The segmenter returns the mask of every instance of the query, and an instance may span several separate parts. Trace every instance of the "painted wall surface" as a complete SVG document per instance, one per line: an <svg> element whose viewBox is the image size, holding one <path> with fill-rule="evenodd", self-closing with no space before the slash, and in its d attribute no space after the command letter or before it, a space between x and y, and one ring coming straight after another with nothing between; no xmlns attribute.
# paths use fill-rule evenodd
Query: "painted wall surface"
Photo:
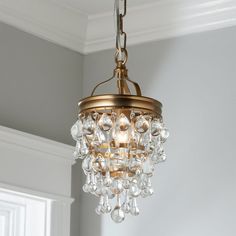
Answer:
<svg viewBox="0 0 236 236"><path fill-rule="evenodd" d="M81 98L82 88L82 76L83 56L77 53L67 49L18 30L0 22L0 125L12 128L68 144L74 144L70 135L70 127L76 119L77 113L77 102ZM78 214L79 210L80 178L80 171L79 164L73 166L72 177L72 197L76 199L72 205L71 214L71 236L78 236L79 226ZM61 178L57 178L53 173L53 164L46 168L56 180L53 185L48 181L46 190L53 190L63 186L61 179L63 176L61 172ZM12 179L23 178L20 172L16 172ZM37 181L46 189L44 178L40 183L40 177ZM0 156L0 166L6 166L3 161ZM25 162L25 168L29 167L30 163ZM25 186L31 180L27 179ZM34 169L28 171L34 173ZM16 169L18 167L13 163ZM69 171L67 175L72 174ZM31 183L34 184L32 178ZM18 160L21 162L25 160ZM35 172L38 173L39 169Z"/></svg>
<svg viewBox="0 0 236 236"><path fill-rule="evenodd" d="M75 52L25 33L7 25L0 23L0 125L5 126L61 142L68 144L73 144L69 130L77 115L77 103L81 95L83 56Z"/></svg>
<svg viewBox="0 0 236 236"><path fill-rule="evenodd" d="M170 130L171 134L166 147L168 158L165 164L159 166L153 179L155 194L152 198L139 201L141 215L137 218L128 216L125 222L121 225L114 224L108 215L102 218L101 226L97 227L97 222L101 220L91 209L95 207L97 201L86 195L81 196L82 212L83 218L81 219L80 236L89 236L96 235L109 236L132 235L141 236L145 235L168 236L207 236L211 235L218 236L226 235L231 236L236 235L235 221L236 217L236 163L235 138L236 128L235 124L236 114L236 27L182 37L129 48L129 60L128 65L130 77L142 86L143 94L160 100L164 105L164 115L165 121ZM93 86L111 75L114 66L113 57L114 51L109 50L85 56L83 92L85 96L89 95ZM110 84L104 91L110 88Z"/></svg>
<svg viewBox="0 0 236 236"><path fill-rule="evenodd" d="M82 192L80 160L73 168L72 175L72 196L76 199L72 206L71 225L71 236L91 236L95 235L108 236L128 235L195 236L223 235L232 236L236 234L235 220L236 216L236 191L235 150L233 145L235 141L236 98L235 94L236 80L236 27L231 28L198 34L141 45L129 48L129 60L128 64L130 77L140 83L144 95L153 97L161 101L164 105L164 115L166 123L172 133L165 148L169 158L166 163L159 166L153 179L153 184L156 191L155 195L151 198L139 201L141 214L138 218L128 217L122 225L115 225L108 216L100 218L96 215L94 209L99 200ZM0 125L9 127L65 143L73 144L68 131L76 118L78 100L83 96L89 95L92 89L98 82L110 77L114 64L113 57L114 51L110 50L92 54L84 57L79 54L48 42L0 23ZM111 84L97 92L106 92L111 88Z"/></svg>

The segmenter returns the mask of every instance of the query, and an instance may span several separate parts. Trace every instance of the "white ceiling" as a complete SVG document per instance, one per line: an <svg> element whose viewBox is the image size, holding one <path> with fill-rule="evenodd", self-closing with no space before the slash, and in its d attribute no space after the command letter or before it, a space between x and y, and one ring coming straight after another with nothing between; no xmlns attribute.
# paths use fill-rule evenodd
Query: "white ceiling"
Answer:
<svg viewBox="0 0 236 236"><path fill-rule="evenodd" d="M78 9L85 13L89 15L100 14L105 12L109 12L113 10L114 1L112 0L56 0L68 5L73 8ZM128 7L131 7L143 5L149 3L155 3L161 0L128 0L127 3Z"/></svg>
<svg viewBox="0 0 236 236"><path fill-rule="evenodd" d="M61 45L84 54L102 50L114 47L114 33L113 10L114 0L21 0L0 0L0 20L27 32ZM125 19L125 29L128 34L128 46L141 43L193 33L222 28L236 25L236 0L127 0L128 4L128 13Z"/></svg>

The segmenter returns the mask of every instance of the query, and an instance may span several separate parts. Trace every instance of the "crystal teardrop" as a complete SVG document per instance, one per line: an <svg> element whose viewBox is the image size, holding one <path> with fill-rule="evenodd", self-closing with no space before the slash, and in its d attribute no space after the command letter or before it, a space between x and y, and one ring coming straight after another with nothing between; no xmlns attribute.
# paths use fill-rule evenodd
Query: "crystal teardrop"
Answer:
<svg viewBox="0 0 236 236"><path fill-rule="evenodd" d="M113 123L110 117L105 113L103 113L103 114L100 119L99 118L98 124L101 130L106 131L108 131L112 128L113 124Z"/></svg>
<svg viewBox="0 0 236 236"><path fill-rule="evenodd" d="M135 129L138 130L136 131L140 133L144 133L148 130L149 126L149 123L141 114L141 117L140 115L135 123Z"/></svg>

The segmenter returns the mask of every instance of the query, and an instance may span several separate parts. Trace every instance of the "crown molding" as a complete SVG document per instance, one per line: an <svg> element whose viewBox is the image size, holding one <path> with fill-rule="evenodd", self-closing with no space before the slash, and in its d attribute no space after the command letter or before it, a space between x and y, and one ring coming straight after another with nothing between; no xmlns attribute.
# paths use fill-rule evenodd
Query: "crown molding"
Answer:
<svg viewBox="0 0 236 236"><path fill-rule="evenodd" d="M26 0L22 1L14 0L0 0L0 21L4 22L31 34L76 51L83 53L84 47L84 43L86 38L87 20L87 15L80 11L66 6L55 0L47 0L43 1L39 0Z"/></svg>
<svg viewBox="0 0 236 236"><path fill-rule="evenodd" d="M16 27L20 29L35 35L84 54L90 53L107 49L114 47L114 26L112 12L93 15L89 15L79 9L67 4L66 0L50 0L46 1L34 0L26 0L22 1L12 0L0 0L0 20ZM128 14L125 20L125 27L128 34L128 45L133 45L163 39L199 32L213 30L236 25L236 0L160 0L153 3L135 7L130 7Z"/></svg>
<svg viewBox="0 0 236 236"><path fill-rule="evenodd" d="M128 34L128 45L133 45L158 40L194 33L222 28L236 25L236 0L201 1L181 0L177 1L173 0L164 0L151 4L147 4L140 7L130 8L125 21L125 27ZM103 50L114 47L114 25L112 21L112 14L108 13L109 14L103 14L91 16L88 19L87 39L86 40L84 52L87 53Z"/></svg>
<svg viewBox="0 0 236 236"><path fill-rule="evenodd" d="M75 162L74 158L72 156L74 148L68 145L57 142L44 138L33 135L12 129L2 126L0 126L0 144L4 144L17 151L17 148L24 149L28 152L30 152L39 153L43 155L37 155L37 157L48 158L50 157L51 160L59 161L63 161L69 165L73 165Z"/></svg>

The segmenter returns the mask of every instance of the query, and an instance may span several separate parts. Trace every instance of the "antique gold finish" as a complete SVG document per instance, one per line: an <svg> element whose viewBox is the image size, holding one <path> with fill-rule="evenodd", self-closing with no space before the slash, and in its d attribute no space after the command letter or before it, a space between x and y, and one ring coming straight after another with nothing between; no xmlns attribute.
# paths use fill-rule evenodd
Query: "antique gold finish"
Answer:
<svg viewBox="0 0 236 236"><path fill-rule="evenodd" d="M142 110L156 114L160 118L162 114L162 104L158 101L151 98L141 96L129 95L112 94L108 94L106 95L101 95L88 97L80 101L79 104L80 113L87 112L94 110L99 111L103 111L108 109L112 111L112 110L120 108L127 109L127 108L132 109Z"/></svg>
<svg viewBox="0 0 236 236"><path fill-rule="evenodd" d="M76 141L76 146L74 154L75 159L82 159L82 168L86 176L86 181L82 188L84 192L92 194L100 198L96 211L98 215L110 213L114 222L120 223L125 219L125 215L129 214L137 216L139 212L136 199L139 197L147 197L153 195L153 190L151 180L154 170L154 166L166 160L166 155L163 146L169 135L168 130L165 125L162 118L162 104L155 99L143 96L139 84L130 79L126 65L128 58L128 53L126 48L127 42L127 35L124 30L124 18L126 14L126 8L127 0L115 0L116 32L115 66L112 77L96 85L89 97L82 99L79 103L79 112L78 119L71 129L72 138ZM97 88L109 82L113 82L118 92L112 93L108 92L104 94L96 94ZM115 196L117 200L115 206L111 206L111 201Z"/></svg>

